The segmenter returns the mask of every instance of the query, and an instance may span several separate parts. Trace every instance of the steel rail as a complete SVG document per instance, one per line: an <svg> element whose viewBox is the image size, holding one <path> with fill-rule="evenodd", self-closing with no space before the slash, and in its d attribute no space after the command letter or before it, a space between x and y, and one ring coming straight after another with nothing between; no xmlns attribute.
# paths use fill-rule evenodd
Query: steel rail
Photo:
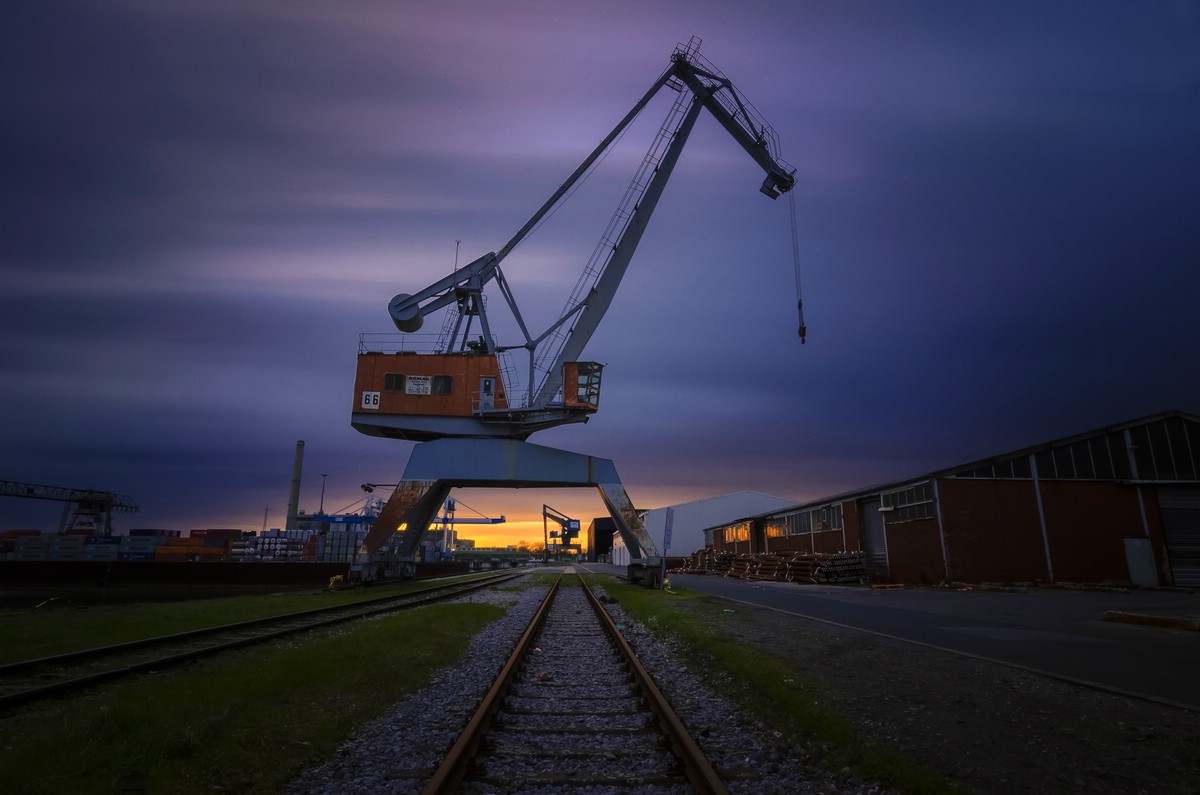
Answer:
<svg viewBox="0 0 1200 795"><path fill-rule="evenodd" d="M358 603L319 608L133 641L0 665L0 677L52 665L72 664L158 646L191 641L294 621L302 623L196 648L146 659L141 661L6 694L0 694L0 711L5 710L142 671L157 670L186 663L201 657L266 642L297 633L406 609L427 605L511 580L526 573L503 574L465 583L459 582L422 590L411 594L399 594ZM341 613L327 618L318 617L333 612Z"/></svg>
<svg viewBox="0 0 1200 795"><path fill-rule="evenodd" d="M580 582L584 592L606 631L627 662L650 708L658 718L673 750L683 763L683 772L697 793L708 795L728 795L726 787L669 702L640 661L635 652L602 604L581 577Z"/></svg>
<svg viewBox="0 0 1200 795"><path fill-rule="evenodd" d="M560 572L527 627L517 642L513 651L478 707L423 790L421 795L451 795L456 792L470 761L482 740L488 726L499 709L533 641L541 627L556 595L564 574Z"/></svg>
<svg viewBox="0 0 1200 795"><path fill-rule="evenodd" d="M599 600L580 577L579 582L601 626L628 667L650 711L655 715L672 751L681 764L683 774L696 793L703 795L728 795L728 790L649 673L637 658L636 653L623 636ZM489 690L423 790L421 795L450 795L457 792L472 760L536 639L563 578L561 574L550 589Z"/></svg>

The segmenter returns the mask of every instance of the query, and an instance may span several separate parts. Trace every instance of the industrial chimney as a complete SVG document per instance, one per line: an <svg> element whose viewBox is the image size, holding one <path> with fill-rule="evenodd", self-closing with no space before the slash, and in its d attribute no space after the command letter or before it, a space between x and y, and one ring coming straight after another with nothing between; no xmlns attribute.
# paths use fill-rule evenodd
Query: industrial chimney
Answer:
<svg viewBox="0 0 1200 795"><path fill-rule="evenodd" d="M296 444L292 478L286 519L285 530L292 530L296 529L298 514L304 447L304 441L298 440Z"/></svg>

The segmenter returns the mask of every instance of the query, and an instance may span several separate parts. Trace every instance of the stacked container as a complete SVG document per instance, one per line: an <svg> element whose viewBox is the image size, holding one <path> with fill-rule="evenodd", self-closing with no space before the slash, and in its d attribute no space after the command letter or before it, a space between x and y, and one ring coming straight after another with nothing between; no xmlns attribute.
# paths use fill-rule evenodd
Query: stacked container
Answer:
<svg viewBox="0 0 1200 795"><path fill-rule="evenodd" d="M150 562L155 559L155 552L158 547L166 543L168 539L179 537L179 531L160 529L132 529L128 536L122 537L118 555L119 560Z"/></svg>
<svg viewBox="0 0 1200 795"><path fill-rule="evenodd" d="M366 534L365 530L357 528L351 529L331 529L323 536L319 537L314 554L316 562L347 562L353 560Z"/></svg>
<svg viewBox="0 0 1200 795"><path fill-rule="evenodd" d="M115 561L119 559L119 554L121 539L117 537L92 536L84 538L84 560L91 561Z"/></svg>

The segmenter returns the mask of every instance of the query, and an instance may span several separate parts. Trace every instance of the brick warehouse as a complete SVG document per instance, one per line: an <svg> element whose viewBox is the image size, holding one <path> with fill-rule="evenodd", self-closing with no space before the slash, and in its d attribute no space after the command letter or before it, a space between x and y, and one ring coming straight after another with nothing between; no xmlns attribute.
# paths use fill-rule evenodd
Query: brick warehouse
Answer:
<svg viewBox="0 0 1200 795"><path fill-rule="evenodd" d="M912 583L1037 581L1044 582L1129 582L1140 585L1200 586L1200 417L1169 411L908 479L830 497L707 529L705 541L718 551L739 554L864 551L872 578Z"/></svg>

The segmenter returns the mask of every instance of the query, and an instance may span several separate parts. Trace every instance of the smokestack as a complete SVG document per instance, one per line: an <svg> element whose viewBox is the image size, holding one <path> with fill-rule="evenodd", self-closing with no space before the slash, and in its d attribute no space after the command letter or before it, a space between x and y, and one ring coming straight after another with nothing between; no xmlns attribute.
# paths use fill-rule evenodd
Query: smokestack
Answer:
<svg viewBox="0 0 1200 795"><path fill-rule="evenodd" d="M287 530L295 530L297 522L304 448L304 441L300 440L296 444L292 478L285 528Z"/></svg>

